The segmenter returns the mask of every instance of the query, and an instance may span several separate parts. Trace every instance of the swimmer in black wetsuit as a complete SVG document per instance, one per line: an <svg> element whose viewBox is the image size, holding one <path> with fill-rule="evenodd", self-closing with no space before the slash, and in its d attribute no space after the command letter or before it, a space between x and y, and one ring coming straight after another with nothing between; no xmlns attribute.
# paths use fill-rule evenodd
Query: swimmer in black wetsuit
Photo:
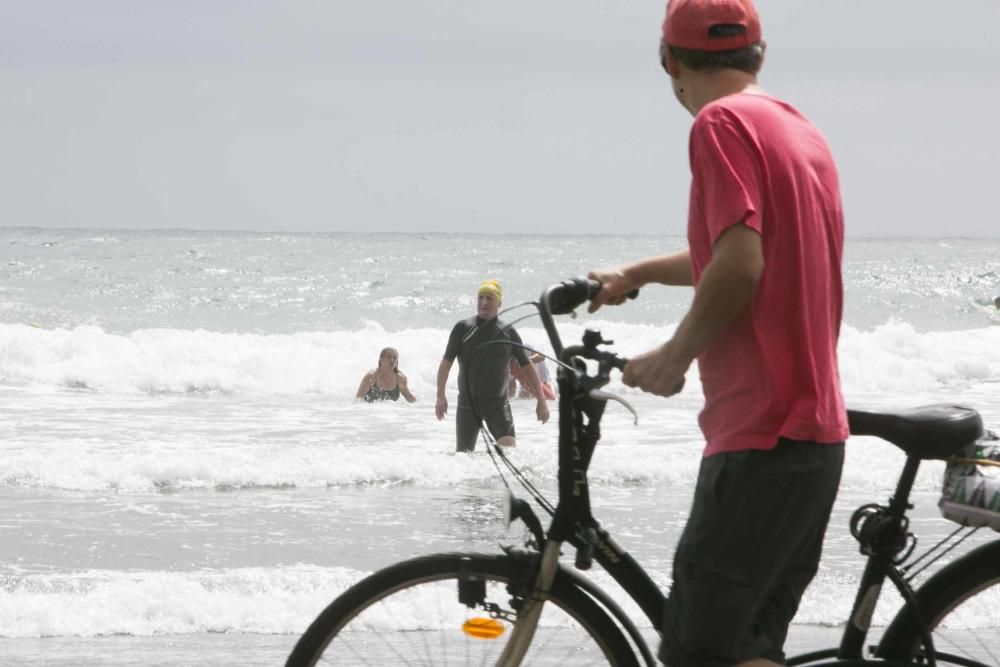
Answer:
<svg viewBox="0 0 1000 667"><path fill-rule="evenodd" d="M394 348L388 347L381 351L377 368L367 372L363 378L356 394L356 398L369 402L390 400L395 401L399 399L400 395L404 396L409 403L417 400L408 389L406 376L398 370L398 353Z"/></svg>
<svg viewBox="0 0 1000 667"><path fill-rule="evenodd" d="M487 280L480 285L477 297L477 316L456 323L451 333L437 376L437 399L435 409L438 420L444 419L448 409L445 388L452 364L457 357L459 363L458 402L456 414L456 451L469 452L474 450L480 426L484 422L500 446L516 446L515 431L507 393L508 381L508 367L511 357L517 360L530 386L539 398L536 405L536 416L543 424L549 419L549 411L537 374L521 345L521 338L514 329L496 318L502 299L502 289L496 280ZM510 341L516 345L497 344L483 345L493 340Z"/></svg>

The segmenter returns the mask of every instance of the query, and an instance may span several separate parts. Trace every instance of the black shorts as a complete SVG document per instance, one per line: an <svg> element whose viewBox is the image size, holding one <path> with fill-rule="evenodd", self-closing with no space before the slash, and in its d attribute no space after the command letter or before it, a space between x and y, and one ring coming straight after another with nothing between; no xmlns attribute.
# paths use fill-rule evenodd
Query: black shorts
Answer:
<svg viewBox="0 0 1000 667"><path fill-rule="evenodd" d="M663 636L659 658L671 667L727 667L746 660L762 658L783 664L785 635L806 587L817 572L824 535L838 487L844 455L844 444L825 444L780 439L776 449L717 454L702 460L692 509L675 553L672 586L664 609Z"/></svg>
<svg viewBox="0 0 1000 667"><path fill-rule="evenodd" d="M456 410L456 452L469 452L474 451L479 434L481 423L474 410L460 401ZM485 405L480 408L482 420L486 425L493 437L497 439L506 436L515 437L514 423L509 402L506 400Z"/></svg>

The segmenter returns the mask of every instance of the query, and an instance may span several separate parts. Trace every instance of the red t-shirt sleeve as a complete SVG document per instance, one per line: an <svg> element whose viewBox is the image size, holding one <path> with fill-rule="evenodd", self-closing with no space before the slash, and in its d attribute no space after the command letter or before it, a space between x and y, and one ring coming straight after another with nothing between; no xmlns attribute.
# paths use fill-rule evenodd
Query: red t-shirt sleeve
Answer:
<svg viewBox="0 0 1000 667"><path fill-rule="evenodd" d="M741 222L762 235L763 188L761 169L762 161L761 150L749 131L740 121L720 106L700 113L692 129L690 143L690 160L695 187L707 229L710 246L714 244L722 233L731 226Z"/></svg>

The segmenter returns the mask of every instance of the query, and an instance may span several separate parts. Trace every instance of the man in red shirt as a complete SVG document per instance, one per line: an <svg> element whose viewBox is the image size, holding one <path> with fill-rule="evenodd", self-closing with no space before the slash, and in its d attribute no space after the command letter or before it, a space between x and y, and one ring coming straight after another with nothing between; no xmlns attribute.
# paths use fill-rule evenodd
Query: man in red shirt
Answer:
<svg viewBox="0 0 1000 667"><path fill-rule="evenodd" d="M820 132L792 106L765 93L756 81L765 50L759 18L751 0L670 0L663 28L661 59L679 103L695 117L688 144L691 172L687 250L590 273L604 285L590 309L622 302L626 293L647 283L695 286L694 302L669 341L632 359L623 374L624 383L664 397L678 392L691 362L697 360L706 403L698 419L707 440L691 513L675 553L673 582L665 610L660 658L672 667L775 664L784 662L783 643L803 592L817 571L824 533L838 486L848 425L838 374L837 347L843 304L841 273L843 222L838 176L830 150Z"/></svg>

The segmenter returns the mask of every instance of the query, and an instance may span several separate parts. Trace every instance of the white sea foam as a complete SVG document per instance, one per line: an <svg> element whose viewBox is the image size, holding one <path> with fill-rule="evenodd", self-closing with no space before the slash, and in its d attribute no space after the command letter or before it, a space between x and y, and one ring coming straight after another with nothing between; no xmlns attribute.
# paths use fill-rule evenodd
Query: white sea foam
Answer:
<svg viewBox="0 0 1000 667"><path fill-rule="evenodd" d="M1000 328L994 327L974 330L939 332L917 332L912 325L904 322L891 322L866 333L845 326L839 350L841 374L847 395L854 391L885 391L893 395L970 385L984 381L994 381L1000 377Z"/></svg>
<svg viewBox="0 0 1000 667"><path fill-rule="evenodd" d="M411 485L431 487L497 483L498 472L481 445L475 455L454 454L453 420L436 421L429 404L395 405L348 404L332 408L326 400L181 397L163 398L155 407L144 396L131 399L144 407L137 411L113 396L61 392L44 397L10 389L0 394L11 416L0 425L4 446L0 461L0 484L6 486L140 494L175 490L268 487L317 488L362 485ZM703 440L696 424L698 395L691 392L669 403L647 396L629 395L641 417L637 426L625 410L612 404L604 421L602 440L590 469L591 482L598 486L666 484L690 487L696 477ZM506 454L536 484L554 486L557 468L555 420L544 426L535 421L532 401L513 402L520 446ZM892 446L873 438L852 439L843 480L844 488L885 489L899 473L904 456ZM917 489L939 489L942 464L930 461L921 467ZM66 422L45 421L49 414L62 414Z"/></svg>
<svg viewBox="0 0 1000 667"><path fill-rule="evenodd" d="M169 572L165 571L92 571L12 576L0 580L0 638L126 635L142 636L218 632L299 634L332 599L369 573L350 569L300 565L277 568L239 568L220 571ZM453 586L418 588L403 600L405 604L365 618L372 630L440 629L455 621L448 612L456 609ZM840 624L848 617L857 582L822 570L803 600L795 622L822 625ZM993 590L964 606L961 615L950 620L950 628L997 628L996 606L1000 603L1000 591ZM601 571L591 575L642 628L648 626L635 604ZM900 605L890 592L886 603L878 607L874 621L877 627L887 625ZM670 579L652 572L660 590L668 590Z"/></svg>
<svg viewBox="0 0 1000 667"><path fill-rule="evenodd" d="M453 456L455 372L449 388L452 413L443 423L433 418L434 380L446 330L412 329L389 333L370 321L363 330L266 336L173 330L143 330L124 337L89 326L70 330L43 330L21 325L0 325L0 374L7 386L2 397L7 416L0 427L5 446L0 462L0 484L11 486L133 493L168 490L267 487L308 488L365 484L452 485L496 479L488 458ZM918 332L905 323L889 323L866 333L845 326L840 350L843 379L848 405L906 407L945 400L969 403L981 409L989 427L1000 426L1000 408L993 379L1000 376L1000 328L947 332ZM616 379L610 387L636 405L641 419L634 427L623 409L612 405L605 420L603 441L590 474L595 484L693 483L702 440L695 420L702 400L694 369L681 396L666 402L624 387ZM396 346L418 402L375 405L352 403L358 380L388 342ZM544 427L535 421L531 401L513 401L520 446L511 456L537 481L553 480L555 473L555 419ZM897 475L902 459L897 449L872 439L852 440L844 483L848 487L881 489ZM670 326L594 321L626 357L655 345ZM936 488L940 483L939 465L923 465L917 488ZM527 343L547 352L542 331L526 325L521 332ZM584 326L570 321L562 326L567 340L578 339Z"/></svg>
<svg viewBox="0 0 1000 667"><path fill-rule="evenodd" d="M10 385L41 385L117 393L220 393L281 395L314 394L352 396L364 372L376 365L380 349L391 345L400 351L400 368L407 374L414 392L433 396L437 368L449 333L446 329L418 328L389 332L370 320L362 329L273 335L223 333L198 330L140 330L127 335L112 334L93 326L49 330L14 324L0 324L0 382ZM972 384L1000 378L1000 328L939 332L919 332L905 322L892 322L866 332L845 326L840 345L841 374L846 393L873 391L903 394ZM588 322L616 340L618 351L627 356L649 349L667 337L674 327L598 321ZM522 325L521 334L528 344L547 353L549 346L540 329ZM583 329L580 324L563 325L564 340L576 340ZM696 372L690 372L688 380L696 383Z"/></svg>
<svg viewBox="0 0 1000 667"><path fill-rule="evenodd" d="M277 433L264 442L250 430L235 429L208 447L205 432L184 433L181 426L173 426L171 436L154 435L155 424L135 431L138 442L120 442L55 435L30 442L22 435L19 443L9 443L0 461L0 479L4 485L88 491L110 490L122 493L142 493L188 489L216 489L262 487L322 488L328 486L406 484L435 487L472 483L493 483L498 472L480 444L480 453L470 456L453 453L453 424L438 423L426 411L419 416L428 423L403 431L406 416L415 417L412 409L390 419L356 439L345 433L347 442L334 443L306 434L300 438L293 432ZM648 440L659 432L653 427L643 433L610 427L591 474L594 484L630 484L663 481L683 484L694 477L700 444L692 437L684 446L663 450L661 439L651 451ZM528 422L519 405L522 445L508 455L536 483L554 482L556 469L555 429Z"/></svg>
<svg viewBox="0 0 1000 667"><path fill-rule="evenodd" d="M277 569L248 568L219 571L180 572L149 571L129 572L105 571L9 576L0 582L0 637L26 637L177 634L210 632L301 633L314 616L338 594L360 578L359 572L345 568L320 568L303 566Z"/></svg>

